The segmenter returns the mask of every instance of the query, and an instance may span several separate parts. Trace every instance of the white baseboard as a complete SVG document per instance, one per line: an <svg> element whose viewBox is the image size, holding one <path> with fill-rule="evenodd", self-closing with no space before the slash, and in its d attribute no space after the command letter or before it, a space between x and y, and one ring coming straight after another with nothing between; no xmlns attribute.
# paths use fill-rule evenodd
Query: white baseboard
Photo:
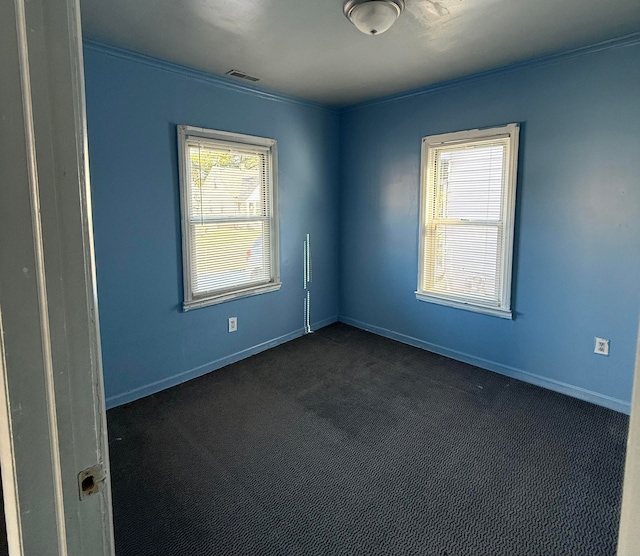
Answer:
<svg viewBox="0 0 640 556"><path fill-rule="evenodd" d="M627 402L579 387L485 359L430 343L420 339L343 316L338 316L339 321L370 332L459 361L463 362L516 379L583 400L626 414L630 414L631 404Z"/></svg>
<svg viewBox="0 0 640 556"><path fill-rule="evenodd" d="M111 396L106 398L106 408L110 409L139 399L203 375L256 354L304 335L304 328L300 328L287 334L277 337L189 370L122 393ZM336 315L323 320L311 323L312 330L316 330L333 323L338 320Z"/></svg>

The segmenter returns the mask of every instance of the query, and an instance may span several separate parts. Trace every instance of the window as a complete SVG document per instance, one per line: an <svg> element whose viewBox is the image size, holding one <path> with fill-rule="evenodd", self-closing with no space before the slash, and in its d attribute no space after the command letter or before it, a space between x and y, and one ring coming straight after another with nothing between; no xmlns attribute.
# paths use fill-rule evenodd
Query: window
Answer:
<svg viewBox="0 0 640 556"><path fill-rule="evenodd" d="M503 127L438 135L423 138L422 159L421 223L419 273L417 299L490 314L511 319L511 278L519 127L514 123Z"/></svg>
<svg viewBox="0 0 640 556"><path fill-rule="evenodd" d="M280 288L278 253L276 140L179 125L178 130L183 246L184 310L190 309L275 290Z"/></svg>

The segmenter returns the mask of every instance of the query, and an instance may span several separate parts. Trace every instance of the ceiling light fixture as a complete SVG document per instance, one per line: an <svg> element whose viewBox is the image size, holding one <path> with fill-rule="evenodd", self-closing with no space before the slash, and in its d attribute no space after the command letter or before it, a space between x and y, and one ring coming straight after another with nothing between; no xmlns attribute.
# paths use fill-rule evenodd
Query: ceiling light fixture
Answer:
<svg viewBox="0 0 640 556"><path fill-rule="evenodd" d="M404 0L348 0L344 5L344 13L349 20L353 23L355 27L363 33L369 35L377 35L385 32L392 26L404 9L405 5Z"/></svg>

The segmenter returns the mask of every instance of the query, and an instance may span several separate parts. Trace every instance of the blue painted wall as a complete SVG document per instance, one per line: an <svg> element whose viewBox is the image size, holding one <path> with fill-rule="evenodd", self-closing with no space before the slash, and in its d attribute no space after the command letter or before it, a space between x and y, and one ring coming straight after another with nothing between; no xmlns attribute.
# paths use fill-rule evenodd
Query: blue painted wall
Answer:
<svg viewBox="0 0 640 556"><path fill-rule="evenodd" d="M302 334L302 243L307 231L312 235L314 260L313 319L317 326L339 319L397 339L624 411L629 407L640 298L640 102L640 45L632 44L483 77L336 112L285 97L244 90L220 80L91 43L85 45L88 124L104 372L108 402L110 407L154 392ZM521 149L518 189L513 298L515 317L512 321L416 301L420 141L424 135L520 121ZM176 132L178 122L278 139L279 165L282 290L183 313ZM610 357L593 354L594 335L611 339ZM227 334L227 317L239 318L239 332Z"/></svg>
<svg viewBox="0 0 640 556"><path fill-rule="evenodd" d="M346 110L341 116L341 184L340 319L420 346L625 411L630 399L640 299L640 45L634 44L521 69L389 101L374 103ZM513 296L515 318L511 321L415 300L417 282L420 147L422 136L520 121L521 127ZM610 357L593 354L595 335L610 339Z"/></svg>
<svg viewBox="0 0 640 556"><path fill-rule="evenodd" d="M106 394L109 406L120 404L196 376L271 345L303 333L303 294L302 259L304 234L311 233L314 264L312 291L312 322L331 323L338 314L338 159L339 113L282 97L244 91L194 73L89 43L85 45L86 92L101 333ZM179 123L274 138L278 141L281 276L283 287L278 291L183 313L181 309L182 295L181 246L176 131ZM227 317L238 316L238 333L227 333Z"/></svg>

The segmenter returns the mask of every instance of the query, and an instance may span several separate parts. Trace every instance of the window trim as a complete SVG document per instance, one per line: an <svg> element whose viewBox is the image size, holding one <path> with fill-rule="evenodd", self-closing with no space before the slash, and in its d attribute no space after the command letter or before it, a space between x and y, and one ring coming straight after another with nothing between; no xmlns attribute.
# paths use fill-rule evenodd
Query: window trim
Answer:
<svg viewBox="0 0 640 556"><path fill-rule="evenodd" d="M418 300L509 319L513 318L511 307L515 214L519 137L519 124L513 123L502 126L469 130L428 136L422 138L420 185L420 205L418 269L418 287L415 293ZM462 296L441 294L421 289L424 282L425 267L424 263L426 242L427 216L427 203L432 194L433 182L432 170L428 155L432 149L445 146L452 146L485 139L496 139L509 137L508 158L505 165L506 175L506 186L503 192L504 213L502 246L504 261L502 277L502 297L499 305L485 303Z"/></svg>
<svg viewBox="0 0 640 556"><path fill-rule="evenodd" d="M274 139L179 124L177 128L179 159L179 178L182 245L182 262L184 298L182 307L185 312L190 310L251 296L278 290L281 288L279 250L279 234L277 184L278 175L277 158L277 141ZM269 282L244 287L240 286L235 289L216 293L194 295L191 271L191 244L190 224L188 215L189 201L189 188L185 180L188 166L186 145L190 138L198 138L226 143L240 149L244 146L265 151L269 159L271 175L267 177L269 182L270 208L269 218L271 226L271 259L272 276Z"/></svg>

